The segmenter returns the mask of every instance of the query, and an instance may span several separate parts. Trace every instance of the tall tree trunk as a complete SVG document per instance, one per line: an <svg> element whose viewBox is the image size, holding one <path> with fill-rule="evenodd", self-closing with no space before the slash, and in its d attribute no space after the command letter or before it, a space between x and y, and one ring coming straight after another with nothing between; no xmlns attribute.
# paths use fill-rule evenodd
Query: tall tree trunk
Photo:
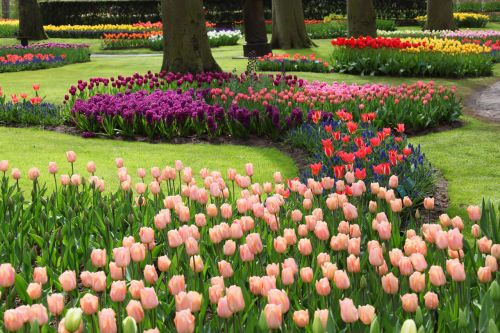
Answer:
<svg viewBox="0 0 500 333"><path fill-rule="evenodd" d="M372 0L347 0L347 9L348 31L348 36L351 37L366 36L370 36L375 37L377 33L376 30L376 15L374 7Z"/></svg>
<svg viewBox="0 0 500 333"><path fill-rule="evenodd" d="M244 56L249 57L252 53L256 56L264 56L272 51L267 39L266 27L264 13L264 5L263 0L245 0L243 8L244 17L245 37L246 43L244 46Z"/></svg>
<svg viewBox="0 0 500 333"><path fill-rule="evenodd" d="M43 23L39 6L36 0L18 0L19 12L19 39L39 40L48 39L43 27Z"/></svg>
<svg viewBox="0 0 500 333"><path fill-rule="evenodd" d="M202 0L161 0L164 43L164 52L162 70L175 72L190 73L213 71L221 71L220 67L216 62L212 55L206 30L204 13Z"/></svg>
<svg viewBox="0 0 500 333"><path fill-rule="evenodd" d="M2 18L6 19L10 18L10 0L2 0Z"/></svg>
<svg viewBox="0 0 500 333"><path fill-rule="evenodd" d="M308 35L305 26L302 0L272 0L272 16L273 20L272 39L271 44L272 48L281 49L292 49L309 48L315 45Z"/></svg>
<svg viewBox="0 0 500 333"><path fill-rule="evenodd" d="M453 17L453 0L427 0L427 20L426 24L425 29L432 30L453 30L456 28L455 23Z"/></svg>

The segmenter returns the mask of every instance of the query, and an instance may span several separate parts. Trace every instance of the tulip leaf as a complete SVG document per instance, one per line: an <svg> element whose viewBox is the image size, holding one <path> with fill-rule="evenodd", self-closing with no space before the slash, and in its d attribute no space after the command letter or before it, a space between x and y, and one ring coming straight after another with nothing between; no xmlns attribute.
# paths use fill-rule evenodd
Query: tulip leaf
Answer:
<svg viewBox="0 0 500 333"><path fill-rule="evenodd" d="M30 300L28 295L27 292L27 287L28 285L24 278L19 274L16 274L15 279L15 288L18 295L22 301L26 303Z"/></svg>
<svg viewBox="0 0 500 333"><path fill-rule="evenodd" d="M491 310L493 306L493 304L490 296L489 293L486 293L481 304L481 311L479 317L479 333L485 333L488 331L488 327L490 318L492 318L492 314Z"/></svg>

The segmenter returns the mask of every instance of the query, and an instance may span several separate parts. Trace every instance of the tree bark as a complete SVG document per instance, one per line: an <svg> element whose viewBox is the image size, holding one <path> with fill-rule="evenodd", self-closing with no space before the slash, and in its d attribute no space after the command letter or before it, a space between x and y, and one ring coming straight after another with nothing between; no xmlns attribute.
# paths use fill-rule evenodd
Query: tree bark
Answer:
<svg viewBox="0 0 500 333"><path fill-rule="evenodd" d="M376 30L376 15L374 7L372 0L348 0L347 3L348 37L370 36L375 37L377 33Z"/></svg>
<svg viewBox="0 0 500 333"><path fill-rule="evenodd" d="M161 0L162 11L164 50L162 70L175 72L192 73L214 71L221 71L220 67L216 62L212 55L206 30L204 13L202 0Z"/></svg>
<svg viewBox="0 0 500 333"><path fill-rule="evenodd" d="M267 39L267 34L264 13L264 5L263 0L245 0L243 7L245 34L246 45L244 45L244 56L249 57L252 53L256 56L264 56L272 51Z"/></svg>
<svg viewBox="0 0 500 333"><path fill-rule="evenodd" d="M272 0L272 11L273 23L271 46L277 49L292 49L309 48L315 45L308 35L305 27L302 0Z"/></svg>
<svg viewBox="0 0 500 333"><path fill-rule="evenodd" d="M453 17L453 0L427 0L427 20L426 24L425 29L432 30L453 30L456 28L455 23Z"/></svg>
<svg viewBox="0 0 500 333"><path fill-rule="evenodd" d="M36 0L18 0L19 12L19 32L18 39L41 40L48 38L45 32L43 27L43 23L39 6Z"/></svg>
<svg viewBox="0 0 500 333"><path fill-rule="evenodd" d="M2 0L2 18L6 19L10 18L10 0Z"/></svg>

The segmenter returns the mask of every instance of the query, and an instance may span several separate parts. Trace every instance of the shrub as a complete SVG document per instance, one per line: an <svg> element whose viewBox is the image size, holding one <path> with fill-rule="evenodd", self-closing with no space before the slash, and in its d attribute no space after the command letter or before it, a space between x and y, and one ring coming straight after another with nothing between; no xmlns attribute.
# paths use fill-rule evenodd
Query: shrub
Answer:
<svg viewBox="0 0 500 333"><path fill-rule="evenodd" d="M455 7L455 11L460 12L500 12L500 3L497 1L491 1L489 2L461 2L456 4Z"/></svg>
<svg viewBox="0 0 500 333"><path fill-rule="evenodd" d="M487 76L492 74L493 60L491 53L491 47L465 43L453 40L432 38L416 39L404 39L379 37L374 39L361 37L357 39L344 39L340 38L332 41L334 48L332 59L334 69L340 72L370 75L420 76L445 77Z"/></svg>

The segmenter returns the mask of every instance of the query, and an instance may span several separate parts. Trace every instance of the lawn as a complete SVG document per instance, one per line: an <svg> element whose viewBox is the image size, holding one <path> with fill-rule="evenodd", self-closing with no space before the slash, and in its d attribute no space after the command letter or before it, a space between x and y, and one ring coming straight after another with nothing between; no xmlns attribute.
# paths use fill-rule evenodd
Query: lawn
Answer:
<svg viewBox="0 0 500 333"><path fill-rule="evenodd" d="M493 142L500 142L500 127L486 124L466 116L467 125L459 129L414 138L413 142L422 144L432 163L443 172L450 185L450 214L464 214L464 205L479 202L483 196L499 199L498 191L494 189L499 188L498 161L500 157L495 151ZM136 147L141 147L140 154L149 158L160 148L172 161L179 153L183 156L197 156L196 149L207 157L207 166L215 166L219 169L224 169L231 165L241 166L249 160L267 167L266 175L281 165L285 174L292 175L294 170L290 160L284 164L276 160L271 160L271 155L281 156L275 151L271 153L258 149L223 147L229 152L225 154L237 160L211 161L212 154L221 147L191 145L188 152L185 146L157 145L99 140L99 145L78 138L35 130L2 129L1 147L7 146L19 142L17 133L27 142L22 146L33 147L45 155L39 159L43 165L58 154L62 160L64 151L68 149L81 150L82 154L94 150L97 145L102 159L112 161L112 157L129 154L134 163L143 159L135 156ZM70 65L64 67L28 72L10 73L0 74L0 84L7 94L31 91L31 83L40 83L42 95L46 96L48 101L59 103L69 87L79 79L86 79L93 76L107 77L119 74L128 74L160 69L161 55L157 56L137 57L118 56L93 58L91 63ZM350 83L366 83L379 82L391 84L412 83L421 78L404 78L361 76L337 74L296 73L305 79L331 82L336 81L344 81ZM493 77L468 79L434 79L438 84L457 85L459 95L465 98L475 90L486 87L496 81L500 75L500 64L495 64ZM243 71L246 67L247 61L233 58L242 54L242 46L214 48L212 53L225 71ZM304 54L316 53L318 57L329 58L330 48L329 40L316 40L317 48L292 51ZM33 149L17 155L17 151L11 151L12 157L1 157L12 159L17 158L21 167L26 168L33 164L30 160ZM247 156L231 156L235 151L253 153ZM149 166L155 163L154 157L150 162L144 159L144 166ZM99 159L88 154L86 158ZM204 163L194 165L196 170ZM37 146L43 141L46 147ZM49 145L45 140L53 140ZM74 42L82 40L64 40ZM47 135L47 139L38 139ZM116 150L110 154L111 148Z"/></svg>

